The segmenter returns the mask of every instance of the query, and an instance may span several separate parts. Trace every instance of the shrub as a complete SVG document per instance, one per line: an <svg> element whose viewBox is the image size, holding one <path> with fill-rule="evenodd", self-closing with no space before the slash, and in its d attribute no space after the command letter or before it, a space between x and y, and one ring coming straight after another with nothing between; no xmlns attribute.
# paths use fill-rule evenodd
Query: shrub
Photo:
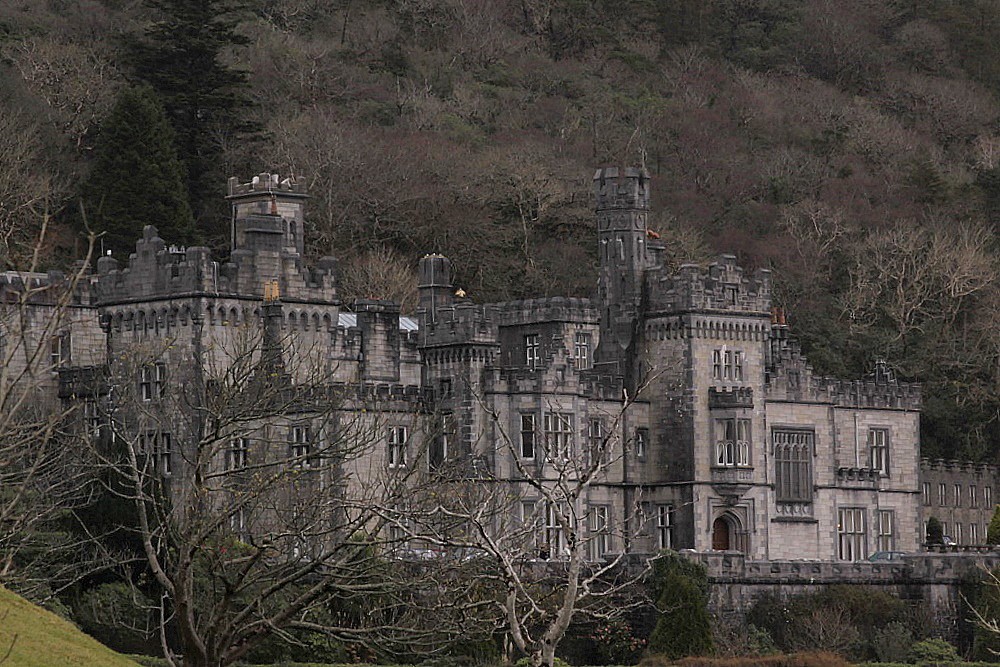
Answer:
<svg viewBox="0 0 1000 667"><path fill-rule="evenodd" d="M526 656L521 658L515 663L515 667L532 667L532 662L530 656ZM555 657L553 664L553 667L570 667L570 665L559 657Z"/></svg>
<svg viewBox="0 0 1000 667"><path fill-rule="evenodd" d="M897 621L890 623L875 632L875 636L872 643L872 647L876 656L880 662L905 662L914 643L912 633L906 625Z"/></svg>
<svg viewBox="0 0 1000 667"><path fill-rule="evenodd" d="M1000 544L1000 505L997 505L991 518L987 531L986 543L989 545L996 545Z"/></svg>
<svg viewBox="0 0 1000 667"><path fill-rule="evenodd" d="M657 603L660 616L649 639L648 648L650 653L664 655L672 659L693 655L702 655L712 652L712 635L710 619L707 609L707 576L704 566L684 558L672 552L668 552L657 562L654 574L655 587L658 592Z"/></svg>
<svg viewBox="0 0 1000 667"><path fill-rule="evenodd" d="M641 662L639 667L667 667L667 665L676 665L680 667L850 667L850 663L835 654L820 652L810 652L760 657L711 658L703 657L690 657L673 662L663 656L649 656Z"/></svg>
<svg viewBox="0 0 1000 667"><path fill-rule="evenodd" d="M928 544L943 544L943 527L941 523L937 518L932 516L927 520L926 527L926 540Z"/></svg>
<svg viewBox="0 0 1000 667"><path fill-rule="evenodd" d="M937 638L932 638L917 642L911 647L910 654L910 662L914 662L918 664L937 663L952 664L961 663L962 661L955 647L943 639Z"/></svg>

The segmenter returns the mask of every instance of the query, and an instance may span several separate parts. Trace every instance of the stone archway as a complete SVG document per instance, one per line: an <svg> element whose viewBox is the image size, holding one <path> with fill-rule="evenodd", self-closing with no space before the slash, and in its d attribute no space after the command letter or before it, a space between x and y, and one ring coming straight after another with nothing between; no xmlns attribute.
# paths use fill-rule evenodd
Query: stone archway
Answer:
<svg viewBox="0 0 1000 667"><path fill-rule="evenodd" d="M727 551L731 549L733 544L733 527L731 522L724 514L715 519L712 526L712 550L719 551Z"/></svg>

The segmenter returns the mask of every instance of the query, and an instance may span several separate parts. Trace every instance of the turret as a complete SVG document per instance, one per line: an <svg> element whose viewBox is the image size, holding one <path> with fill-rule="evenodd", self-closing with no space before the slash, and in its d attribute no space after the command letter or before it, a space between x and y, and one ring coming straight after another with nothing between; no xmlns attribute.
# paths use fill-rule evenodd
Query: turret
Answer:
<svg viewBox="0 0 1000 667"><path fill-rule="evenodd" d="M641 311L644 275L652 259L647 247L647 219L649 207L650 179L645 169L607 167L598 169L594 177L600 265L597 302L601 310L601 347L599 351L600 360L606 363L617 362L620 371L625 373Z"/></svg>
<svg viewBox="0 0 1000 667"><path fill-rule="evenodd" d="M304 204L308 196L303 179L291 177L281 180L277 174L261 173L248 183L241 184L235 176L228 180L228 194L226 198L232 205L231 250L246 249L265 249L291 251L301 256L304 252Z"/></svg>
<svg viewBox="0 0 1000 667"><path fill-rule="evenodd" d="M453 287L451 283L451 270L450 261L444 256L437 254L429 254L420 259L419 266L419 308L422 312L422 316L426 322L434 322L437 318L437 311L442 307L448 307L452 305Z"/></svg>

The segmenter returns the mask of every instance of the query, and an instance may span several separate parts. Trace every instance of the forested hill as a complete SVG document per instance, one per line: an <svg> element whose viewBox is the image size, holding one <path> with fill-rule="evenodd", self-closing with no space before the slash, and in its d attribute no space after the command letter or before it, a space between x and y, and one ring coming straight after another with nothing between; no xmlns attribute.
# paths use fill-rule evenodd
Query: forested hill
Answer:
<svg viewBox="0 0 1000 667"><path fill-rule="evenodd" d="M225 244L224 177L268 170L305 175L311 192L312 253L339 256L346 295L412 297L412 271L419 255L436 250L454 259L462 286L478 301L548 294L588 295L594 285L595 250L589 180L597 164L645 164L654 177L654 226L668 242L673 261L705 260L720 251L735 252L745 266L774 268L778 295L817 369L852 378L869 371L876 357L886 357L900 377L925 382L924 453L999 460L1000 288L995 220L1000 206L1000 3L984 0L816 0L245 0L10 0L0 3L0 262L23 267L41 222L53 216L44 249L46 262L67 262L82 251L82 221L127 239L144 221L160 224L168 241Z"/></svg>

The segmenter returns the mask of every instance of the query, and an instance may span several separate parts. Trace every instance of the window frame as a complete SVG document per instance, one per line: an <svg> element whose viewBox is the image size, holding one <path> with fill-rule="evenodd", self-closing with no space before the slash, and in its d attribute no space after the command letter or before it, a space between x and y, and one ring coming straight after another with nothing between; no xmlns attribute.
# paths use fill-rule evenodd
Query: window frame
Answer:
<svg viewBox="0 0 1000 667"><path fill-rule="evenodd" d="M312 461L311 461L313 437L311 425L307 424L294 424L290 426L289 441L289 457L293 468L304 469L312 467Z"/></svg>
<svg viewBox="0 0 1000 667"><path fill-rule="evenodd" d="M537 453L537 422L535 413L520 413L520 435L519 450L520 458L524 460L535 460Z"/></svg>
<svg viewBox="0 0 1000 667"><path fill-rule="evenodd" d="M600 561L611 550L610 505L592 505L588 514L588 530L590 554L590 561Z"/></svg>
<svg viewBox="0 0 1000 667"><path fill-rule="evenodd" d="M890 429L887 427L876 426L869 428L868 433L869 461L871 470L877 470L881 476L890 476L890 467L891 463L890 456Z"/></svg>
<svg viewBox="0 0 1000 667"><path fill-rule="evenodd" d="M814 499L813 468L813 457L815 453L815 430L777 426L772 429L772 444L775 469L775 482L774 489L776 502L782 504L805 504L812 503ZM782 455L788 449L790 456ZM788 440L779 442L779 438Z"/></svg>
<svg viewBox="0 0 1000 667"><path fill-rule="evenodd" d="M394 425L388 427L387 442L387 467L393 469L404 469L408 466L407 455L407 447L409 439L409 430L407 426L403 425Z"/></svg>
<svg viewBox="0 0 1000 667"><path fill-rule="evenodd" d="M656 511L657 545L659 549L672 549L673 520L673 506L670 504L657 504Z"/></svg>
<svg viewBox="0 0 1000 667"><path fill-rule="evenodd" d="M537 333L524 334L525 366L532 369L539 367L541 358L540 355L540 335Z"/></svg>
<svg viewBox="0 0 1000 667"><path fill-rule="evenodd" d="M231 438L228 447L225 453L225 470L232 472L242 470L248 467L249 438L242 436Z"/></svg>
<svg viewBox="0 0 1000 667"><path fill-rule="evenodd" d="M894 510L878 509L877 514L876 551L893 551L895 548L895 527L896 523Z"/></svg>
<svg viewBox="0 0 1000 667"><path fill-rule="evenodd" d="M728 416L714 418L715 436L715 447L712 467L722 468L741 467L752 467L752 419L745 417Z"/></svg>
<svg viewBox="0 0 1000 667"><path fill-rule="evenodd" d="M571 460L573 456L574 446L574 429L573 425L574 413L570 412L559 412L551 411L543 413L543 431L546 457L549 461L564 462Z"/></svg>
<svg viewBox="0 0 1000 667"><path fill-rule="evenodd" d="M578 370L585 370L591 368L592 364L591 356L592 340L591 333L582 331L576 331L574 337L574 367Z"/></svg>
<svg viewBox="0 0 1000 667"><path fill-rule="evenodd" d="M838 508L838 521L837 525L838 543L838 559L842 561L853 562L865 560L868 556L867 533L867 519L865 507L846 506Z"/></svg>

